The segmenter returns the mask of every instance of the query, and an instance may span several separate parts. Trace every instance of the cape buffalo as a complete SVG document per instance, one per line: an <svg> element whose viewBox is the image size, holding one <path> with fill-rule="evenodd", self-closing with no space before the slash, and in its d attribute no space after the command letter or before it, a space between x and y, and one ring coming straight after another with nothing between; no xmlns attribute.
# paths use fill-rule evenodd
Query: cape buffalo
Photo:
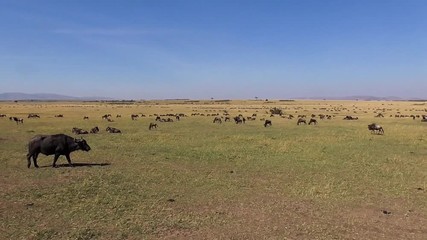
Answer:
<svg viewBox="0 0 427 240"><path fill-rule="evenodd" d="M41 153L47 156L50 155L55 155L53 162L52 167L56 167L56 163L60 155L65 155L66 158L70 166L73 166L71 162L70 153L77 150L89 151L91 148L84 139L75 139L71 137L64 134L58 134L54 135L38 135L34 137L30 140L28 145L29 151L27 155L27 167L30 168L31 162L31 157L33 158L34 166L38 169L37 158L40 153Z"/></svg>

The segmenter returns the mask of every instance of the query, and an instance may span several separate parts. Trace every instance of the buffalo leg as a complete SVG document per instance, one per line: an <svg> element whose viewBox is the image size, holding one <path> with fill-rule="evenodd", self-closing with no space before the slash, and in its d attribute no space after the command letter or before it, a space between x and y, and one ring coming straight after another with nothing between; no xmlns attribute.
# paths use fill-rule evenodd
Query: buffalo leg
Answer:
<svg viewBox="0 0 427 240"><path fill-rule="evenodd" d="M30 168L31 164L31 157L33 156L28 153L27 156L27 167Z"/></svg>
<svg viewBox="0 0 427 240"><path fill-rule="evenodd" d="M52 167L57 167L56 163L60 155L61 154L55 154L53 163Z"/></svg>
<svg viewBox="0 0 427 240"><path fill-rule="evenodd" d="M70 167L73 167L74 166L71 161L70 155L68 154L65 155Z"/></svg>
<svg viewBox="0 0 427 240"><path fill-rule="evenodd" d="M37 160L39 153L35 153L34 155L33 153L33 159L34 165L36 168L40 168L39 167L37 163Z"/></svg>

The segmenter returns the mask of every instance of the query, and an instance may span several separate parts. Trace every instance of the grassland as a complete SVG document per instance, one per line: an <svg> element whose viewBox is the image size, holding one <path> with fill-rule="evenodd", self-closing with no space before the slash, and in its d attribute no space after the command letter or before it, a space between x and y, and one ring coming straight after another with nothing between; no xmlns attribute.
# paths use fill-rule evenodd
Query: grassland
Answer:
<svg viewBox="0 0 427 240"><path fill-rule="evenodd" d="M8 102L0 103L0 113L24 118L24 125L18 125L6 118L0 119L0 239L427 239L427 124L418 119L389 117L396 114L427 114L427 106L424 102L288 101L149 101L119 104L72 102ZM84 136L93 150L89 152L74 152L71 156L77 167L69 168L64 157L58 161L60 168L51 168L52 156L39 156L40 169L26 169L27 141L36 134L71 133L72 126L88 130L95 126L100 126L101 133ZM336 116L330 120L319 120L319 125L296 125L296 119L291 120L268 114L271 107L280 107L287 114L328 114ZM213 124L211 114L223 114L225 109L232 116L257 114L257 119L238 126L232 122ZM148 131L148 124L155 121L153 114L183 113L188 116L172 123L159 123L159 129ZM385 130L384 136L371 134L366 126L373 121L381 124ZM107 125L119 128L124 133L115 135L104 132ZM264 128L260 117L272 120L274 126ZM112 113L114 122L108 123L100 117L107 113ZM148 116L133 122L129 116L136 113ZM41 119L26 119L28 113L40 113ZM343 121L345 115L359 116L358 121ZM383 112L386 118L373 118L378 112ZM55 118L54 114L64 114L64 118ZM206 116L191 116L192 113L200 113ZM123 118L115 118L115 114L121 114ZM89 116L90 120L83 120L83 116Z"/></svg>

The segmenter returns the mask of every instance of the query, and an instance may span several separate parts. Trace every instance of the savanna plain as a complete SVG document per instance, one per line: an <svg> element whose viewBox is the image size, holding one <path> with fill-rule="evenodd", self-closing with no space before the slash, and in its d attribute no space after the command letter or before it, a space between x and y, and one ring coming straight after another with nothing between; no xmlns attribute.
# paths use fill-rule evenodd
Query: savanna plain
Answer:
<svg viewBox="0 0 427 240"><path fill-rule="evenodd" d="M407 116L427 114L426 102L370 101L289 101L271 100L221 101L211 100L203 101L167 100L161 101L121 102L0 102L0 113L7 116L0 119L0 239L427 239L427 123ZM64 133L76 138L83 137L91 147L90 152L77 151L70 154L75 167L69 167L64 155L60 157L57 168L51 168L53 156L39 155L38 162L41 168L27 167L28 142L34 135ZM88 130L97 125L100 129L98 134L76 135L70 132L73 126ZM297 115L306 115L307 123L313 113L319 124L297 125ZM369 132L367 125L374 122L381 125L386 132L382 135ZM239 115L256 118L237 125L232 118ZM156 114L164 118L173 118L173 122L155 122ZM105 131L107 126L118 128L122 133L112 134ZM9 120L10 116L24 118L23 125ZM270 112L274 107L283 111L282 116ZM100 117L106 114L112 114L111 123ZM332 115L331 119L320 120L319 114ZM273 125L264 127L262 119L271 120ZM157 129L148 130L150 122L159 124ZM358 120L342 120L347 115L358 117ZM180 121L166 114L182 114ZM213 123L214 117L223 117L222 123ZM31 113L39 114L41 118L26 118ZM136 120L131 120L131 113L140 115ZM231 117L231 121L224 122L225 113ZM53 117L58 114L64 114L62 118ZM376 117L380 112L385 117Z"/></svg>

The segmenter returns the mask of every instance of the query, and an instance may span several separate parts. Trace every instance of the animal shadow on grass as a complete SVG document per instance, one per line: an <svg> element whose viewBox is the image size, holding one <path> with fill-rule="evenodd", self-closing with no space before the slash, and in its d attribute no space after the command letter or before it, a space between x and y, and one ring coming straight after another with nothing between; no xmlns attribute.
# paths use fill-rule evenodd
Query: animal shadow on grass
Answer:
<svg viewBox="0 0 427 240"><path fill-rule="evenodd" d="M97 166L102 167L112 165L109 163L73 163L73 165L71 166L67 163L63 163L65 164L57 164L56 166L57 168L70 167L70 168L75 167L90 167ZM40 166L40 168L45 168L52 167L52 165L48 165L44 166Z"/></svg>

